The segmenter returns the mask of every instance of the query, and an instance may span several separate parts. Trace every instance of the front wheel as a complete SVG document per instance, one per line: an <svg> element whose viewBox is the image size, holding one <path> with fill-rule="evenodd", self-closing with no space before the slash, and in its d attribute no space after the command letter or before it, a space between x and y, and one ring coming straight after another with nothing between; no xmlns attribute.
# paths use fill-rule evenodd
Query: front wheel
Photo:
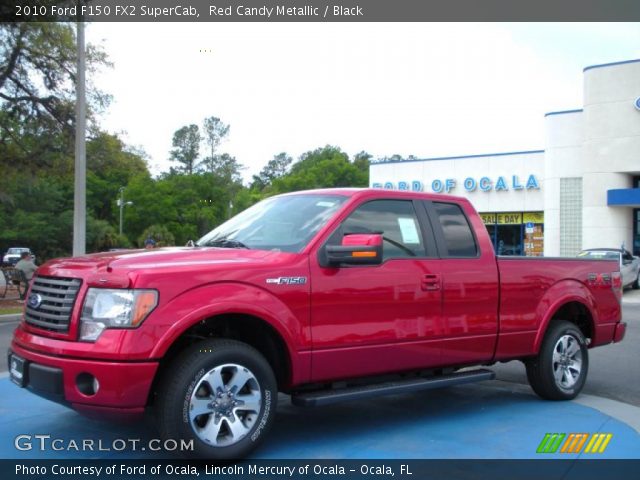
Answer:
<svg viewBox="0 0 640 480"><path fill-rule="evenodd" d="M557 321L551 324L545 336L539 353L537 357L526 362L527 377L532 388L540 397L551 400L569 400L575 398L581 391L585 383L588 371L588 349L584 336L578 327L569 321Z"/></svg>
<svg viewBox="0 0 640 480"><path fill-rule="evenodd" d="M221 460L242 458L256 448L273 423L277 401L277 384L271 367L262 355L249 345L237 341L217 339L199 342L174 359L172 368L166 373L158 393L158 416L160 432L164 439L176 439L193 440L193 452L182 452L195 457Z"/></svg>

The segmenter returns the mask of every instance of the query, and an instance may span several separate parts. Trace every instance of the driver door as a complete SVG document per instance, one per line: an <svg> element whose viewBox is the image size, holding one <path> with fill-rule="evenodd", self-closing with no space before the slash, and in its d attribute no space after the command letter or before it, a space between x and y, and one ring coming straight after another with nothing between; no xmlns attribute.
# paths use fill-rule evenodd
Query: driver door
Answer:
<svg viewBox="0 0 640 480"><path fill-rule="evenodd" d="M440 279L437 264L435 242L425 214L411 199L371 200L357 206L330 236L325 244L340 245L344 234L361 233L383 233L383 262L378 265L345 265L338 267L327 267L322 258L322 246L319 255L311 257L312 344L312 381L319 381L427 367L437 365L440 359L439 345L431 339L443 331Z"/></svg>

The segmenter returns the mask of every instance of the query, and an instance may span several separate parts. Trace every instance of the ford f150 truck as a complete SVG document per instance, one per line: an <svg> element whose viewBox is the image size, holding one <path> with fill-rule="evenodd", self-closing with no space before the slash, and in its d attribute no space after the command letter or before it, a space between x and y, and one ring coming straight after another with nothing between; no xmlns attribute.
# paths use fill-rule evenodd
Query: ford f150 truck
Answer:
<svg viewBox="0 0 640 480"><path fill-rule="evenodd" d="M617 262L561 258L497 258L482 220L467 200L450 196L371 189L326 189L275 196L260 202L213 230L191 247L105 253L51 261L40 267L31 285L23 318L14 335L8 361L13 382L88 414L130 416L153 410L163 438L194 440L196 456L218 459L243 457L258 444L274 421L279 392L288 393L295 405L317 406L383 394L407 392L494 378L484 365L517 359L524 362L532 390L548 400L572 399L581 391L587 377L589 348L623 340L626 324L621 321L621 279Z"/></svg>

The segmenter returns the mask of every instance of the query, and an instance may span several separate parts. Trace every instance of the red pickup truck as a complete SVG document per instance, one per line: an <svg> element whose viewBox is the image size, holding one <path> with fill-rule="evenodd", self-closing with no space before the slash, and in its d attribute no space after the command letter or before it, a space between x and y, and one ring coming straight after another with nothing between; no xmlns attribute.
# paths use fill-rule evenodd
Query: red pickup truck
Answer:
<svg viewBox="0 0 640 480"><path fill-rule="evenodd" d="M315 406L385 394L407 392L494 378L487 368L468 368L517 359L525 363L530 385L542 397L554 400L572 399L581 391L587 377L589 348L623 340L626 324L621 321L621 281L618 264L612 261L557 258L496 257L482 220L467 200L450 196L370 189L326 189L282 195L264 200L213 230L192 247L104 253L51 261L39 268L30 289L23 319L14 335L8 361L13 382L88 414L130 416L153 410L163 438L194 440L194 455L212 458L239 458L254 449L274 421L278 392L290 394L294 405Z"/></svg>

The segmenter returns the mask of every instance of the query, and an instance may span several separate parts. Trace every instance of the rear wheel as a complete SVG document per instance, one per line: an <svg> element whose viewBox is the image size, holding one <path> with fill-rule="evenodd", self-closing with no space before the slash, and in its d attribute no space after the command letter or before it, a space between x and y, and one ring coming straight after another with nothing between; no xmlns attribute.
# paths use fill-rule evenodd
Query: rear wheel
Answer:
<svg viewBox="0 0 640 480"><path fill-rule="evenodd" d="M640 289L640 270L636 278L632 285L632 289Z"/></svg>
<svg viewBox="0 0 640 480"><path fill-rule="evenodd" d="M164 439L178 439L193 440L194 451L184 453L202 458L219 459L234 459L244 457L258 445L271 426L275 415L277 399L277 384L270 366L261 354L249 345L237 341L216 339L203 341L191 347L173 361L173 368L166 374L159 391L158 412L160 432Z"/></svg>
<svg viewBox="0 0 640 480"><path fill-rule="evenodd" d="M578 327L569 321L556 321L551 324L545 336L539 353L537 357L526 362L527 377L532 388L542 398L553 400L567 400L575 398L583 388L588 372L588 350L584 336Z"/></svg>

